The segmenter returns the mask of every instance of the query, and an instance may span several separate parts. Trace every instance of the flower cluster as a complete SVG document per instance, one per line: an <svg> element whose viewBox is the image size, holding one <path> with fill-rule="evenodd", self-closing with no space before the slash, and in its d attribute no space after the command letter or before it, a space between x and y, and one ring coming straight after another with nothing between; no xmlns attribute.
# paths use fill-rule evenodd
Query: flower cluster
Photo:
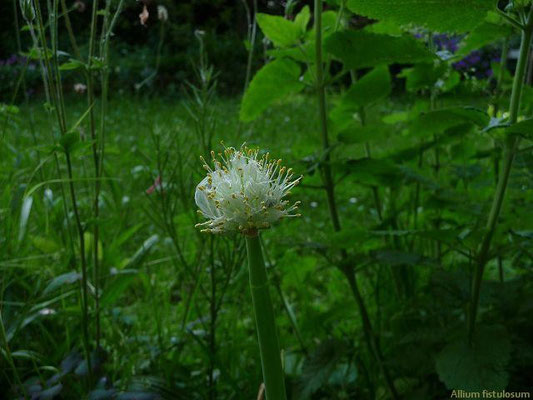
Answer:
<svg viewBox="0 0 533 400"><path fill-rule="evenodd" d="M292 169L281 166L281 160L270 159L269 154L259 155L259 150L243 147L239 150L230 147L225 149L223 153L219 153L220 162L213 151L211 152L213 167L207 164L203 158L204 168L208 171L207 175L197 186L195 194L195 202L199 208L198 212L209 220L196 225L203 228L202 232L220 233L231 232L241 232L247 234L253 234L259 229L269 228L272 224L286 217L295 217L300 215L294 213L300 202L291 205L289 201L284 199L293 187L299 183L301 177L294 179Z"/></svg>

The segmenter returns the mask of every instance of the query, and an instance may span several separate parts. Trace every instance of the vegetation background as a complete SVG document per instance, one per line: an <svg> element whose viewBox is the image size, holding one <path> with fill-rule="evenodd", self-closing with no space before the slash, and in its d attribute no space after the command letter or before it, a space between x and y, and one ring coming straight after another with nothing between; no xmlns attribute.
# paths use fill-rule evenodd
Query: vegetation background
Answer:
<svg viewBox="0 0 533 400"><path fill-rule="evenodd" d="M210 236L199 233L194 191L204 174L199 156L246 142L280 158L305 179L291 197L301 201L301 218L284 221L261 235L270 281L289 399L448 399L452 390L530 392L533 373L532 321L533 227L533 66L530 54L533 25L531 1L394 0L262 1L4 0L0 5L0 399L252 399L264 397L243 237L236 235Z"/></svg>

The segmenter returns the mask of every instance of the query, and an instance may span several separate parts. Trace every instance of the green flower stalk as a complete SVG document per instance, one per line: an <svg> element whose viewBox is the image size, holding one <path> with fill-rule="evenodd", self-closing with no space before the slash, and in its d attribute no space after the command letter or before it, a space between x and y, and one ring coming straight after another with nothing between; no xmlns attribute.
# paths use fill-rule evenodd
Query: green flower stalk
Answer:
<svg viewBox="0 0 533 400"><path fill-rule="evenodd" d="M293 187L299 183L301 177L294 179L292 170L281 166L281 160L271 159L268 153L260 157L258 149L249 149L245 147L238 151L233 148L226 148L223 154L219 154L220 162L211 151L213 168L203 160L207 175L196 188L195 199L199 212L207 221L196 225L204 232L215 233L224 233L239 232L245 235L249 269L249 277L257 331L266 396L266 400L286 400L286 395L279 343L276 329L274 312L270 295L266 270L259 238L259 230L268 228L283 218L300 216L294 212L298 207L299 202L291 204L285 198Z"/></svg>

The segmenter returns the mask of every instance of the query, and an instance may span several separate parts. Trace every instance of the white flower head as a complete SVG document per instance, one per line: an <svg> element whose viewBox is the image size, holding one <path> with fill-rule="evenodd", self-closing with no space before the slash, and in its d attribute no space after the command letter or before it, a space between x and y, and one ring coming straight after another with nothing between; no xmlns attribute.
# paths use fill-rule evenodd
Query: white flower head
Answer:
<svg viewBox="0 0 533 400"><path fill-rule="evenodd" d="M211 152L213 167L209 166L202 157L207 175L197 186L195 194L195 202L199 208L198 212L209 220L196 225L203 228L203 232L219 233L236 232L251 234L260 229L265 229L283 218L300 216L295 212L300 202L291 203L285 198L293 187L299 183L301 176L294 179L292 169L281 166L281 160L270 159L268 152L260 157L258 149L251 149L243 146L240 150L230 147L225 149L223 153L219 153L220 162L216 157L215 152Z"/></svg>

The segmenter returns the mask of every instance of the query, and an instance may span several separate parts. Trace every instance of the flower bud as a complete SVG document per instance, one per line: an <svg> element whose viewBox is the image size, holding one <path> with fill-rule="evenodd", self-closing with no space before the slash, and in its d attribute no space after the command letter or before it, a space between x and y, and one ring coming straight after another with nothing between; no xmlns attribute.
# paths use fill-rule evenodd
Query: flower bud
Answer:
<svg viewBox="0 0 533 400"><path fill-rule="evenodd" d="M33 4L33 0L19 0L19 4L20 6L21 12L24 18L28 23L32 22L35 18L36 14L35 9Z"/></svg>

